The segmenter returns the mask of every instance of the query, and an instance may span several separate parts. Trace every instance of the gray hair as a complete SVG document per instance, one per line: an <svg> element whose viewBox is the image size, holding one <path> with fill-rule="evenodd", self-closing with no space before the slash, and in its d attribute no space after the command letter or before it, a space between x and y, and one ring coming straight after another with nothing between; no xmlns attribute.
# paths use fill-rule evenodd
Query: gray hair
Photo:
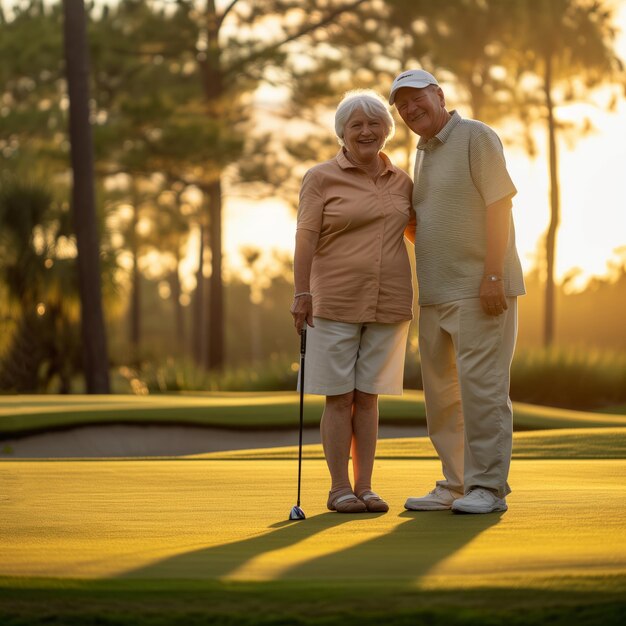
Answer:
<svg viewBox="0 0 626 626"><path fill-rule="evenodd" d="M392 116L387 107L386 102L377 92L367 89L351 90L346 93L337 108L335 115L335 131L340 145L345 146L343 138L345 126L349 119L356 110L361 110L369 117L373 119L380 119L385 129L385 140L382 147L392 138L395 132L395 124Z"/></svg>

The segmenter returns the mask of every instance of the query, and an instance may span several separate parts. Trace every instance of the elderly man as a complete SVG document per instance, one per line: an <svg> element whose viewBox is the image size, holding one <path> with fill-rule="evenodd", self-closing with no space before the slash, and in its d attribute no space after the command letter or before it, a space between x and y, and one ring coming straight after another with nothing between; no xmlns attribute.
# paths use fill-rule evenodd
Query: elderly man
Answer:
<svg viewBox="0 0 626 626"><path fill-rule="evenodd" d="M442 462L443 478L427 496L407 498L405 508L420 511L451 509L456 513L483 513L505 511L512 442L512 410L509 394L510 367L517 333L517 296L525 294L521 266L516 250L511 208L516 189L506 169L502 145L496 133L482 122L462 118L455 110L447 111L444 94L435 77L422 70L411 70L398 75L391 88L389 103L395 106L406 125L419 136L414 179L413 204L416 214L415 250L420 304L419 341L429 436Z"/></svg>

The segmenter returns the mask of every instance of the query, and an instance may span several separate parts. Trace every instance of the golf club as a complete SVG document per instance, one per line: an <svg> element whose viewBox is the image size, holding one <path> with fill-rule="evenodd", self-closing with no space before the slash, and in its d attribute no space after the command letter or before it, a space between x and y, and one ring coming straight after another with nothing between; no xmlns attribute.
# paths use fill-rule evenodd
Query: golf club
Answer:
<svg viewBox="0 0 626 626"><path fill-rule="evenodd" d="M297 504L291 510L289 516L289 520L302 520L306 519L305 513L300 507L301 474L302 458L303 424L304 379L305 356L306 350L306 323L301 332L300 355L299 381L300 383L300 407L299 411L300 415L299 428L299 442L298 465L298 477Z"/></svg>

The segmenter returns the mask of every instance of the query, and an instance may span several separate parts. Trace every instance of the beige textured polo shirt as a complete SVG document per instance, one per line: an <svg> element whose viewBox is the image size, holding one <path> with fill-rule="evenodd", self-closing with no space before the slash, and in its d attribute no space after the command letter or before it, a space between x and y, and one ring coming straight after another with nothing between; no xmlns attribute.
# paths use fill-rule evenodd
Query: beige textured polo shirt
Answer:
<svg viewBox="0 0 626 626"><path fill-rule="evenodd" d="M386 155L381 155L387 167L375 182L364 172L352 164L341 150L335 158L314 167L305 174L301 187L296 228L320 233L312 264L310 287L313 297L314 316L350 323L368 322L395 323L411 319L413 298L410 265L403 232L410 223L414 224L414 213L411 205L412 181L406 173L393 166Z"/></svg>
<svg viewBox="0 0 626 626"><path fill-rule="evenodd" d="M416 226L415 251L420 305L440 304L457 300L478 297L484 270L484 260L486 252L486 206L517 193L507 170L502 145L497 135L490 127L476 120L462 119L456 111L452 111L452 117L440 132L428 141L419 143L414 178L413 201L417 222ZM522 269L515 245L515 230L511 215L504 269L504 287L506 296L517 296L525 293Z"/></svg>

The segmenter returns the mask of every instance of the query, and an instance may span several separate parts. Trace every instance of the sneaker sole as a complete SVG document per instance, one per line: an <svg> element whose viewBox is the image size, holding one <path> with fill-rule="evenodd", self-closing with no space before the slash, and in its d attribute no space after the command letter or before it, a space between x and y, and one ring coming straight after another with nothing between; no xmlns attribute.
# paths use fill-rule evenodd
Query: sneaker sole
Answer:
<svg viewBox="0 0 626 626"><path fill-rule="evenodd" d="M456 514L486 514L496 512L504 512L508 510L508 505L498 506L491 508L487 510L470 509L454 508L451 507L452 512Z"/></svg>
<svg viewBox="0 0 626 626"><path fill-rule="evenodd" d="M452 505L444 506L446 505L415 505L415 506L405 503L404 508L411 511L431 511L450 510Z"/></svg>

